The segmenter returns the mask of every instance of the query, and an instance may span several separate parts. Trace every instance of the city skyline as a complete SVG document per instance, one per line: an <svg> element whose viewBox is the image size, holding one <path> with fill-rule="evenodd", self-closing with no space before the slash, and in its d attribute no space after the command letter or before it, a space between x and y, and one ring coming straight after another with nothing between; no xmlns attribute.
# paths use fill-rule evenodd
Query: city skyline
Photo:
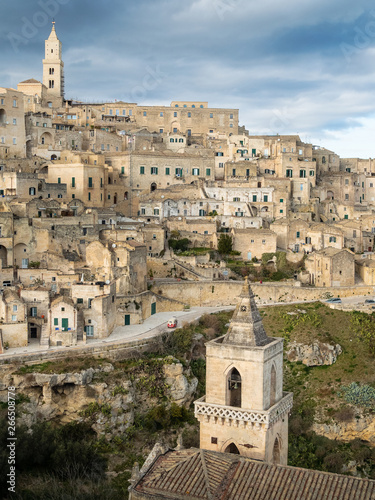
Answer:
<svg viewBox="0 0 375 500"><path fill-rule="evenodd" d="M326 147L345 157L375 157L375 148L371 142L375 121L375 111L372 102L372 57L375 52L375 14L368 1L360 1L353 5L349 1L325 3L308 1L305 5L292 1L286 7L271 0L261 6L241 0L207 0L191 1L179 5L168 0L155 2L143 0L135 5L117 1L111 2L111 9L101 0L94 3L83 0L78 5L70 0L42 0L32 3L21 0L16 5L5 4L0 22L0 35L3 51L0 73L2 86L11 87L28 78L42 79L41 59L44 55L44 41L49 35L52 19L56 19L56 31L63 45L66 79L66 98L86 101L110 101L119 100L151 105L168 105L172 100L207 101L211 107L227 107L240 109L240 124L245 125L251 134L300 134L302 140Z"/></svg>

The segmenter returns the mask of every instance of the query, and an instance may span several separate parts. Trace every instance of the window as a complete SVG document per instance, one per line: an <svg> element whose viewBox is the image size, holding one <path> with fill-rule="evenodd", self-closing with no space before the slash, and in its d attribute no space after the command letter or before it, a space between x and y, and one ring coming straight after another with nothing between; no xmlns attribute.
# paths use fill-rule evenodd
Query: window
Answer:
<svg viewBox="0 0 375 500"><path fill-rule="evenodd" d="M301 149L299 149L299 155L303 155L303 150Z"/></svg>
<svg viewBox="0 0 375 500"><path fill-rule="evenodd" d="M174 138L170 138L170 143L174 143Z"/></svg>
<svg viewBox="0 0 375 500"><path fill-rule="evenodd" d="M33 317L37 317L37 307L31 307L30 310L30 316ZM34 300L36 300L35 298Z"/></svg>
<svg viewBox="0 0 375 500"><path fill-rule="evenodd" d="M179 140L179 143L183 143L184 141L183 137L182 139L181 137Z"/></svg>
<svg viewBox="0 0 375 500"><path fill-rule="evenodd" d="M17 139L15 138L13 138L13 145L16 145L17 143Z"/></svg>
<svg viewBox="0 0 375 500"><path fill-rule="evenodd" d="M266 240L262 240L262 244L265 244L266 242Z"/></svg>
<svg viewBox="0 0 375 500"><path fill-rule="evenodd" d="M141 208L141 215L145 215L145 208Z"/></svg>
<svg viewBox="0 0 375 500"><path fill-rule="evenodd" d="M170 175L170 169L171 168L167 167L165 169L165 175Z"/></svg>
<svg viewBox="0 0 375 500"><path fill-rule="evenodd" d="M278 212L283 213L283 209L279 209L281 210Z"/></svg>
<svg viewBox="0 0 375 500"><path fill-rule="evenodd" d="M236 169L232 169L232 176L236 176Z"/></svg>
<svg viewBox="0 0 375 500"><path fill-rule="evenodd" d="M144 118L146 115L147 117L147 113L145 110L143 113Z"/></svg>
<svg viewBox="0 0 375 500"><path fill-rule="evenodd" d="M145 174L145 167L144 166L140 166L140 174L143 174L141 175Z"/></svg>
<svg viewBox="0 0 375 500"><path fill-rule="evenodd" d="M87 325L84 327L85 331L87 337L93 337L94 335L94 326L92 325Z"/></svg>
<svg viewBox="0 0 375 500"><path fill-rule="evenodd" d="M160 117L163 117L164 116L163 112L160 112Z"/></svg>
<svg viewBox="0 0 375 500"><path fill-rule="evenodd" d="M89 191L88 196L88 201L91 201L91 194Z"/></svg>
<svg viewBox="0 0 375 500"><path fill-rule="evenodd" d="M191 112L188 112L188 116L190 119L191 115Z"/></svg>
<svg viewBox="0 0 375 500"><path fill-rule="evenodd" d="M17 120L15 119L13 119L13 125L17 125Z"/></svg>
<svg viewBox="0 0 375 500"><path fill-rule="evenodd" d="M233 123L230 123L230 128L233 128Z"/></svg>
<svg viewBox="0 0 375 500"><path fill-rule="evenodd" d="M12 321L17 321L17 315L12 315Z"/></svg>
<svg viewBox="0 0 375 500"><path fill-rule="evenodd" d="M310 170L309 173L309 174L312 178L315 174L314 170Z"/></svg>
<svg viewBox="0 0 375 500"><path fill-rule="evenodd" d="M233 114L230 114L230 119L233 119Z"/></svg>
<svg viewBox="0 0 375 500"><path fill-rule="evenodd" d="M192 175L195 176L199 176L199 169L197 168L193 168L192 171Z"/></svg>
<svg viewBox="0 0 375 500"><path fill-rule="evenodd" d="M210 176L211 174L211 169L210 168L206 168L206 176Z"/></svg>
<svg viewBox="0 0 375 500"><path fill-rule="evenodd" d="M264 198L264 202L268 202L268 195L264 195L263 200Z"/></svg>
<svg viewBox="0 0 375 500"><path fill-rule="evenodd" d="M60 176L57 180L57 183L60 184L61 184L61 180Z"/></svg>
<svg viewBox="0 0 375 500"><path fill-rule="evenodd" d="M286 172L286 177L292 178L293 176L293 170L291 169L287 169Z"/></svg>
<svg viewBox="0 0 375 500"><path fill-rule="evenodd" d="M300 170L300 178L305 178L306 176L306 170Z"/></svg>
<svg viewBox="0 0 375 500"><path fill-rule="evenodd" d="M253 195L252 198L252 200L253 202L257 202L257 195Z"/></svg>
<svg viewBox="0 0 375 500"><path fill-rule="evenodd" d="M296 238L300 238L300 233L298 230L296 233Z"/></svg>
<svg viewBox="0 0 375 500"><path fill-rule="evenodd" d="M93 181L92 177L89 177L88 180L88 187L91 188L93 187Z"/></svg>
<svg viewBox="0 0 375 500"><path fill-rule="evenodd" d="M54 318L54 326L58 326L58 318Z"/></svg>
<svg viewBox="0 0 375 500"><path fill-rule="evenodd" d="M13 99L13 107L17 107L17 99Z"/></svg>
<svg viewBox="0 0 375 500"><path fill-rule="evenodd" d="M173 128L173 133L177 133L177 128Z"/></svg>
<svg viewBox="0 0 375 500"><path fill-rule="evenodd" d="M219 163L219 168L224 168L224 163L220 162Z"/></svg>
<svg viewBox="0 0 375 500"><path fill-rule="evenodd" d="M125 168L123 165L121 168L121 174L125 174Z"/></svg>
<svg viewBox="0 0 375 500"><path fill-rule="evenodd" d="M165 131L162 129L163 128L159 129L159 133L161 133L161 134Z"/></svg>
<svg viewBox="0 0 375 500"><path fill-rule="evenodd" d="M158 216L160 212L158 208L155 208L154 211L154 215ZM157 237L153 238L154 239Z"/></svg>
<svg viewBox="0 0 375 500"><path fill-rule="evenodd" d="M282 199L280 199L280 203L283 203L284 200Z"/></svg>
<svg viewBox="0 0 375 500"><path fill-rule="evenodd" d="M213 118L213 113L210 113L210 118Z"/></svg>
<svg viewBox="0 0 375 500"><path fill-rule="evenodd" d="M109 193L108 195L108 200L112 199L111 198L111 195Z"/></svg>
<svg viewBox="0 0 375 500"><path fill-rule="evenodd" d="M77 304L83 304L83 298L77 298Z"/></svg>
<svg viewBox="0 0 375 500"><path fill-rule="evenodd" d="M345 200L349 200L349 194L345 194Z"/></svg>
<svg viewBox="0 0 375 500"><path fill-rule="evenodd" d="M72 188L76 187L75 186L75 177L72 177Z"/></svg>
<svg viewBox="0 0 375 500"><path fill-rule="evenodd" d="M13 312L17 312L18 310L18 306L17 305L13 305Z"/></svg>
<svg viewBox="0 0 375 500"><path fill-rule="evenodd" d="M336 237L332 236L330 237L329 238L329 242L336 242Z"/></svg>
<svg viewBox="0 0 375 500"><path fill-rule="evenodd" d="M151 167L151 175L157 175L158 173L158 167Z"/></svg>
<svg viewBox="0 0 375 500"><path fill-rule="evenodd" d="M34 187L30 187L29 190L29 195L30 195L32 196L36 194L36 189Z"/></svg>
<svg viewBox="0 0 375 500"><path fill-rule="evenodd" d="M181 168L177 168L176 167L175 172L176 177L181 177L183 173L183 169Z"/></svg>
<svg viewBox="0 0 375 500"><path fill-rule="evenodd" d="M175 110L174 115L174 117L177 117L177 112Z"/></svg>

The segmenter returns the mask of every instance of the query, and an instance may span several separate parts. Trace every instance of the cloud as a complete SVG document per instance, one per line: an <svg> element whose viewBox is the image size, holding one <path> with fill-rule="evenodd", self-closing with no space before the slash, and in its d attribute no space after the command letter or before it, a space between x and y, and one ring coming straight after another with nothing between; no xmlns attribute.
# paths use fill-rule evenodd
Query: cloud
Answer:
<svg viewBox="0 0 375 500"><path fill-rule="evenodd" d="M65 0L55 17L57 33L63 43L67 96L88 100L136 100L141 104L169 104L173 99L207 100L212 107L240 108L240 121L254 133L300 133L307 137L326 139L336 145L338 154L348 150L348 144L353 142L353 150L363 149L365 157L373 150L372 141L361 141L361 131L369 136L375 114L373 95L375 44L375 15L371 1L327 0L290 0L286 3L278 0L187 0L183 3L172 0L140 0L133 2L98 0ZM0 86L16 86L18 82L31 77L41 79L44 42L50 31L51 16L15 51L9 39L10 33L23 37L25 22L33 23L43 1L18 0L17 4L5 1L0 20L0 40L2 47L2 63L0 67ZM150 72L159 75L150 85Z"/></svg>

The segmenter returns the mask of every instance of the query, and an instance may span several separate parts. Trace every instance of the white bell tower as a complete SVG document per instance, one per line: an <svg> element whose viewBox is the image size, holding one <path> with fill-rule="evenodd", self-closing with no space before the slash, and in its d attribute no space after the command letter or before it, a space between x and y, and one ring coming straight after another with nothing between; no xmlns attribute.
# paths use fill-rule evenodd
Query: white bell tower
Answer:
<svg viewBox="0 0 375 500"><path fill-rule="evenodd" d="M43 83L47 89L47 100L50 107L58 107L62 106L64 95L64 64L62 60L62 45L56 34L55 27L55 23L53 20L52 25L52 30L49 37L45 42L45 57L43 60Z"/></svg>

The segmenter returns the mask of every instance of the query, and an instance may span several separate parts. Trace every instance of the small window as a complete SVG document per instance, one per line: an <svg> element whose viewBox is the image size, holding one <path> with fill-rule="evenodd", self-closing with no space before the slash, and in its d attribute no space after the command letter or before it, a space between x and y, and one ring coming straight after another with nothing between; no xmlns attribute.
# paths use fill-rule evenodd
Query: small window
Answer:
<svg viewBox="0 0 375 500"><path fill-rule="evenodd" d="M145 167L144 166L140 166L140 174L145 174Z"/></svg>
<svg viewBox="0 0 375 500"><path fill-rule="evenodd" d="M13 312L17 312L18 310L18 306L17 305L13 305Z"/></svg>
<svg viewBox="0 0 375 500"><path fill-rule="evenodd" d="M17 315L12 315L12 321L17 321Z"/></svg>
<svg viewBox="0 0 375 500"><path fill-rule="evenodd" d="M58 326L58 318L54 318L54 326Z"/></svg>
<svg viewBox="0 0 375 500"><path fill-rule="evenodd" d="M145 110L143 113L144 118L146 115L147 117L147 113Z"/></svg>

